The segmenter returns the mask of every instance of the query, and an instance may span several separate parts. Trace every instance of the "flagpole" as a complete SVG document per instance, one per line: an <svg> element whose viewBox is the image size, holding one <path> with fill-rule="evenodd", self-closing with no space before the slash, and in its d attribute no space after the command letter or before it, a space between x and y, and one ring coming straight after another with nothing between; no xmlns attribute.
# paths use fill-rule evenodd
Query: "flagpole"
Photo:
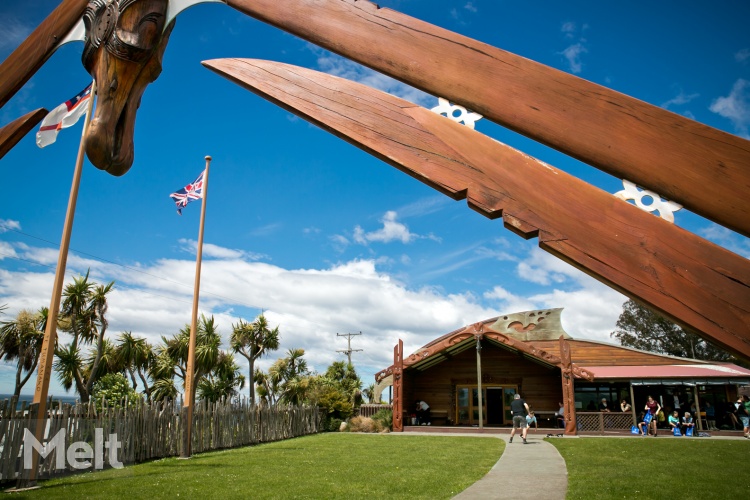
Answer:
<svg viewBox="0 0 750 500"><path fill-rule="evenodd" d="M202 197L202 203L197 250L196 265L191 323L186 376L185 381L185 405L186 421L184 427L182 452L180 458L190 458L192 453L192 435L193 413L195 402L195 382L194 378L195 368L195 358L197 327L197 320L199 297L204 227L207 198L209 171L212 156L205 156L206 166L203 178Z"/></svg>
<svg viewBox="0 0 750 500"><path fill-rule="evenodd" d="M47 399L57 334L57 325L70 241L75 213L85 151L85 143L86 133L89 125L96 92L96 83L94 79L84 122L82 134L79 146L59 252L58 259L44 338L40 355L35 393L32 404L36 406L36 426L34 434L38 442L42 442L45 431L45 419L47 408ZM36 481L39 456L35 449L32 453L32 466L25 481L23 473L19 475L19 488L34 486ZM29 451L24 449L24 454Z"/></svg>

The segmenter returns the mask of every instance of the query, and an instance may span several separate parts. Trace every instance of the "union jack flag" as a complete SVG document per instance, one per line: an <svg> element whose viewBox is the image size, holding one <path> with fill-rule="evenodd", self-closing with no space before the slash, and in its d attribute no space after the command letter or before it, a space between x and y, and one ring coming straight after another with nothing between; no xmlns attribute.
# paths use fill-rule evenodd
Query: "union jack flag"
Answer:
<svg viewBox="0 0 750 500"><path fill-rule="evenodd" d="M170 196L176 203L178 215L182 215L181 210L191 201L203 198L204 177L205 169L193 183L187 185L183 188L170 195Z"/></svg>

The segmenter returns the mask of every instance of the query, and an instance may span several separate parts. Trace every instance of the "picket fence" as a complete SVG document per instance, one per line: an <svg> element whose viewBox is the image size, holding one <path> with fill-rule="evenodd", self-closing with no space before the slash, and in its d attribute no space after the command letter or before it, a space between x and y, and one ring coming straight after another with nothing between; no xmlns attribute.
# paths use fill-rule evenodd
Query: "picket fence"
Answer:
<svg viewBox="0 0 750 500"><path fill-rule="evenodd" d="M186 409L176 402L135 403L125 408L104 407L98 411L94 403L73 405L49 402L43 443L55 437L64 429L64 448L57 447L38 463L38 478L46 478L77 471L66 461L66 468L57 469L57 453L65 453L71 443L84 442L95 448L96 428L106 441L114 433L121 446L115 457L120 463L131 464L166 457L178 456L182 453L183 424L186 418ZM197 453L213 450L232 448L282 440L315 433L322 429L319 408L311 406L252 406L245 400L241 401L198 402L193 413L192 452ZM0 401L0 483L16 480L24 465L24 428L34 432L35 426L35 406L24 403L18 409L15 399ZM109 451L103 450L103 464L105 468L111 466ZM91 470L96 466L91 459Z"/></svg>

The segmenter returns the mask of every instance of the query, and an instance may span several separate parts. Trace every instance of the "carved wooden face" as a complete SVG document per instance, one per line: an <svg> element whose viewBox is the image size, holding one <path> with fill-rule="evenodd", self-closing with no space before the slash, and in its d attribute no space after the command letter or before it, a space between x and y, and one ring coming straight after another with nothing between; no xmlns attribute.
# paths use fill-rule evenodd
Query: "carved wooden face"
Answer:
<svg viewBox="0 0 750 500"><path fill-rule="evenodd" d="M86 39L82 58L84 66L96 81L97 91L97 106L89 128L85 143L86 151L90 161L97 167L119 177L130 169L134 156L133 137L137 110L146 86L155 80L161 72L161 62L173 25L164 30L167 8L167 0L93 0L88 3L84 16Z"/></svg>

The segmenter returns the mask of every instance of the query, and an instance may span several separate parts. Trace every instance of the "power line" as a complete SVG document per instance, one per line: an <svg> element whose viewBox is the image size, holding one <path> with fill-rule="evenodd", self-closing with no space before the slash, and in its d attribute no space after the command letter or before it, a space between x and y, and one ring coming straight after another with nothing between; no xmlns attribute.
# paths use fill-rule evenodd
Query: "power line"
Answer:
<svg viewBox="0 0 750 500"><path fill-rule="evenodd" d="M337 333L337 336L343 336L347 337L348 344L348 348L344 350L337 350L337 352L341 352L346 354L348 358L348 364L350 365L352 364L351 360L351 356L352 352L362 352L364 349L351 349L351 338L354 336L362 335L361 331L358 333L353 333L341 334Z"/></svg>

